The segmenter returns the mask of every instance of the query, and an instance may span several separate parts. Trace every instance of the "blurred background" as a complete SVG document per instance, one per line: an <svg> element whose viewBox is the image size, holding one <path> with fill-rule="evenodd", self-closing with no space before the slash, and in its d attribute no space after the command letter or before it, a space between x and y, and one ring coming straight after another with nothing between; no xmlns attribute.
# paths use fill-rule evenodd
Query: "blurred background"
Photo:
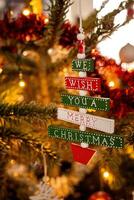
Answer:
<svg viewBox="0 0 134 200"><path fill-rule="evenodd" d="M0 200L26 200L30 199L43 200L59 199L74 200L134 200L134 151L133 147L134 143L134 2L130 0L82 0L82 9L83 27L85 35L85 43L86 58L93 60L95 68L94 72L88 72L86 76L94 78L101 78L102 92L88 92L88 96L110 98L110 112L105 112L88 109L88 113L93 115L100 116L115 120L115 135L123 136L124 142L124 149L117 149L90 145L89 147L96 150L95 156L85 165L79 162L75 162L74 157L77 153L72 151L69 142L48 137L48 132L47 127L52 124L70 128L74 128L78 129L78 126L58 120L57 119L57 107L63 107L60 96L62 93L79 94L76 90L66 90L64 81L66 76L78 76L78 72L72 71L72 60L76 58L78 50L81 51L77 38L79 31L79 23L78 0L71 1L67 0L0 0ZM70 110L78 109L67 106Z"/></svg>

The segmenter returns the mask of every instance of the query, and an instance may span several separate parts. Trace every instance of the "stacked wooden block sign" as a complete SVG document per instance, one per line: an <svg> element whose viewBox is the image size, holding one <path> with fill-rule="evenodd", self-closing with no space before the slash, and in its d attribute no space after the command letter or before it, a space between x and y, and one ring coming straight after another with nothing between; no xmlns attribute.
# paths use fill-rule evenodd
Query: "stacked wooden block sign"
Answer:
<svg viewBox="0 0 134 200"><path fill-rule="evenodd" d="M52 125L48 127L48 135L53 138L62 139L73 143L71 145L72 151L74 158L74 160L84 164L87 164L94 154L95 154L96 150L87 147L90 145L104 146L114 148L123 148L123 138L117 135L113 135L115 123L113 119L109 119L89 114L87 114L87 109L92 109L102 111L110 111L110 99L108 98L93 97L87 96L87 92L92 91L96 92L101 90L101 78L95 78L87 77L87 72L94 72L94 63L92 59L85 59L84 38L78 37L79 41L79 48L78 50L77 59L72 61L72 70L79 72L79 77L65 77L65 81L66 89L72 89L79 90L79 95L66 94L62 94L61 97L62 103L66 106L71 106L78 107L79 111L72 110L63 108L58 108L57 117L59 120L63 120L67 122L79 125L79 130L75 129L60 127ZM94 129L100 132L90 131L86 131L86 128Z"/></svg>

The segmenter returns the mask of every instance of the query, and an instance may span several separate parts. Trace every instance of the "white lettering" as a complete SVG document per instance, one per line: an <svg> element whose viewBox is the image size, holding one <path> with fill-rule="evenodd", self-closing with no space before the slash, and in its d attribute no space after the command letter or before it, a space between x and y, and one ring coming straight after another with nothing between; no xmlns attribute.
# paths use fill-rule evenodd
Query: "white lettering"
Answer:
<svg viewBox="0 0 134 200"><path fill-rule="evenodd" d="M96 142L99 146L100 142L100 138L95 136L93 136L93 144L96 144Z"/></svg>
<svg viewBox="0 0 134 200"><path fill-rule="evenodd" d="M58 131L59 130L54 130L54 136L58 138L60 136L57 135Z"/></svg>
<svg viewBox="0 0 134 200"><path fill-rule="evenodd" d="M85 135L86 141L86 143L90 144L91 142L91 138L93 138L89 135Z"/></svg>
<svg viewBox="0 0 134 200"><path fill-rule="evenodd" d="M110 146L114 146L114 138L110 137Z"/></svg>
<svg viewBox="0 0 134 200"><path fill-rule="evenodd" d="M77 104L77 106L80 102L79 97L76 97L75 100L75 104Z"/></svg>
<svg viewBox="0 0 134 200"><path fill-rule="evenodd" d="M83 96L82 101L82 105L85 105L86 107L87 103L87 98L86 97L84 98Z"/></svg>
<svg viewBox="0 0 134 200"><path fill-rule="evenodd" d="M108 145L106 138L104 138L102 142L102 146L103 145L109 146Z"/></svg>
<svg viewBox="0 0 134 200"><path fill-rule="evenodd" d="M77 132L74 133L75 137L75 141L79 141L78 139L78 135Z"/></svg>
<svg viewBox="0 0 134 200"><path fill-rule="evenodd" d="M77 80L69 79L69 80L71 87L75 87L76 85Z"/></svg>
<svg viewBox="0 0 134 200"><path fill-rule="evenodd" d="M86 83L83 79L81 82L82 87L80 88L85 89L86 87Z"/></svg>
<svg viewBox="0 0 134 200"><path fill-rule="evenodd" d="M96 119L93 117L87 115L86 121L87 127L95 127L95 125Z"/></svg>
<svg viewBox="0 0 134 200"><path fill-rule="evenodd" d="M67 119L72 120L73 122L74 114L74 113L69 111L67 113Z"/></svg>
<svg viewBox="0 0 134 200"><path fill-rule="evenodd" d="M73 141L73 137L71 132L68 132L68 139L71 141Z"/></svg>
<svg viewBox="0 0 134 200"><path fill-rule="evenodd" d="M83 62L83 69L86 70L87 68L87 61L85 59Z"/></svg>
<svg viewBox="0 0 134 200"><path fill-rule="evenodd" d="M79 68L81 67L81 61L79 59L76 63L76 67Z"/></svg>
<svg viewBox="0 0 134 200"><path fill-rule="evenodd" d="M81 114L80 117L80 125L86 125L86 117L85 116Z"/></svg>
<svg viewBox="0 0 134 200"><path fill-rule="evenodd" d="M91 106L97 107L95 100L96 99L94 99L91 104Z"/></svg>
<svg viewBox="0 0 134 200"><path fill-rule="evenodd" d="M87 81L87 90L92 90L93 86L93 82L91 81Z"/></svg>
<svg viewBox="0 0 134 200"><path fill-rule="evenodd" d="M74 97L72 96L68 96L69 100L70 100L70 104L72 104L72 101Z"/></svg>
<svg viewBox="0 0 134 200"><path fill-rule="evenodd" d="M80 117L79 113L75 113L75 117L74 115L75 118L75 122L79 122L79 117Z"/></svg>
<svg viewBox="0 0 134 200"><path fill-rule="evenodd" d="M80 143L84 142L83 141L83 134L80 134Z"/></svg>
<svg viewBox="0 0 134 200"><path fill-rule="evenodd" d="M65 139L66 141L66 130L65 132L61 130L61 138Z"/></svg>

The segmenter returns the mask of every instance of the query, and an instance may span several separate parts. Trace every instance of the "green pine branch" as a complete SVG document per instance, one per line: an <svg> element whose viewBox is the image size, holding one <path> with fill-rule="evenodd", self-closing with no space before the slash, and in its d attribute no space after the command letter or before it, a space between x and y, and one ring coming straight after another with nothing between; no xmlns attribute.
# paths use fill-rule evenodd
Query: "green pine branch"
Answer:
<svg viewBox="0 0 134 200"><path fill-rule="evenodd" d="M40 152L42 143L44 143L46 138L47 138L46 134L41 134L40 131L43 130L45 131L44 127L44 123L46 127L46 121L51 119L55 119L57 114L57 108L53 105L46 106L42 107L32 102L28 104L22 103L13 105L5 104L0 103L0 148L2 152L6 152L8 149L8 147L10 151L10 140L15 139L19 140L28 145L30 145L31 148ZM49 148L44 146L44 152L50 157L51 157L56 160L59 159L56 153L56 152Z"/></svg>
<svg viewBox="0 0 134 200"><path fill-rule="evenodd" d="M120 122L117 128L116 129L117 134L119 134L123 136L125 141L125 145L134 145L134 116L132 112L131 114L129 114L125 119L124 117L121 121L120 119Z"/></svg>
<svg viewBox="0 0 134 200"><path fill-rule="evenodd" d="M38 105L33 102L32 102L28 104L23 103L15 104L14 105L4 104L0 103L0 117L14 117L18 118L21 117L25 119L29 118L29 119L34 117L35 118L39 118L43 120L52 119L52 118L55 119L56 117L57 110L55 106L53 105L43 107Z"/></svg>
<svg viewBox="0 0 134 200"><path fill-rule="evenodd" d="M60 162L60 159L58 155L55 150L52 149L54 148L51 148L45 145L45 137L40 139L38 134L33 133L25 131L19 130L19 128L16 128L12 127L8 128L4 126L1 126L0 129L0 146L1 154L5 154L10 155L12 150L12 140L16 140L21 142L21 145L23 145L23 144L33 151L41 154L41 147L44 142L43 151L43 152L47 154L48 157L53 159L58 162Z"/></svg>
<svg viewBox="0 0 134 200"><path fill-rule="evenodd" d="M45 42L41 41L42 45L46 47L46 48L50 48L57 42L59 38L62 33L62 24L64 23L66 15L68 11L69 6L71 5L70 0L50 0L50 4L48 5L49 19L49 23L47 27L47 31L45 33L44 41Z"/></svg>
<svg viewBox="0 0 134 200"><path fill-rule="evenodd" d="M102 4L102 5L99 11L95 10L84 22L84 28L85 32L90 33L90 37L86 39L87 53L88 55L92 49L95 48L96 48L97 44L104 40L105 39L109 37L116 31L121 27L128 23L132 19L126 18L126 19L122 24L114 25L114 20L116 16L117 15L124 10L128 8L133 1L132 0L128 0L120 3L119 7L116 9L115 9L100 19L98 19L98 15L105 7L109 1L107 0Z"/></svg>

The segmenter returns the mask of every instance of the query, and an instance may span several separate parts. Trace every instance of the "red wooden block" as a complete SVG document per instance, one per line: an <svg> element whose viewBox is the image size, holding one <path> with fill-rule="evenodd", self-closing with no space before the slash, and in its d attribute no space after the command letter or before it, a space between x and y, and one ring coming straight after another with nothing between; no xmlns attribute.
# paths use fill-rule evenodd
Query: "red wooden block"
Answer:
<svg viewBox="0 0 134 200"><path fill-rule="evenodd" d="M71 146L72 154L73 152L73 157L74 161L77 161L78 162L86 165L96 152L96 150L88 148L82 148L80 145L74 144L72 142Z"/></svg>
<svg viewBox="0 0 134 200"><path fill-rule="evenodd" d="M101 91L101 79L99 78L83 77L65 77L65 81L66 89L74 89L79 90L94 91Z"/></svg>

